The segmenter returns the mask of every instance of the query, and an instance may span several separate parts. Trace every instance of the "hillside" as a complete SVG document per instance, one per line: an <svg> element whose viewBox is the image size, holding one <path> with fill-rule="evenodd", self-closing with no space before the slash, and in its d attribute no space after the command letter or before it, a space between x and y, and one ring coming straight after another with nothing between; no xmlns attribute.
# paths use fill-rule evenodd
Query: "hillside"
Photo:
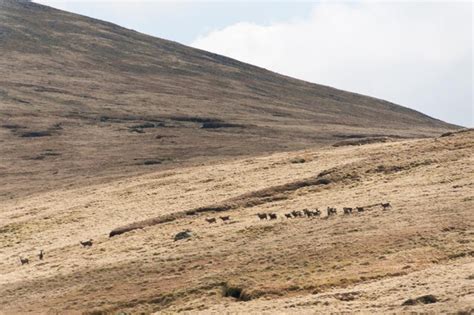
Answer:
<svg viewBox="0 0 474 315"><path fill-rule="evenodd" d="M188 165L196 165L211 159L216 161L241 156L253 156L312 147L320 147L345 139L385 136L402 138L434 136L456 127L403 107L378 99L294 79L231 59L166 40L152 37L105 22L69 13L26 1L0 0L0 128L0 201L51 189L97 183L111 179Z"/></svg>
<svg viewBox="0 0 474 315"><path fill-rule="evenodd" d="M214 312L269 313L348 312L376 313L423 312L468 314L474 310L473 250L474 234L473 218L474 130L443 137L280 153L258 158L246 158L158 172L80 188L60 189L2 203L0 241L0 301L4 313L102 312L170 312L183 311L209 313ZM119 235L108 237L111 230L139 222L156 223ZM288 219L284 214L305 209L323 209L320 217L300 217ZM259 220L256 213L276 213L277 220ZM342 214L342 207L363 207L365 211ZM191 238L174 241L175 234L190 230ZM337 215L327 218L326 207L337 207ZM92 247L82 247L79 242L92 238ZM22 266L18 257L29 258L31 262ZM380 203L390 202L391 207L384 210ZM35 256L44 249L44 260ZM160 218L171 218L168 222L158 223ZM209 218L218 218L216 223L207 223ZM219 217L231 216L224 222Z"/></svg>

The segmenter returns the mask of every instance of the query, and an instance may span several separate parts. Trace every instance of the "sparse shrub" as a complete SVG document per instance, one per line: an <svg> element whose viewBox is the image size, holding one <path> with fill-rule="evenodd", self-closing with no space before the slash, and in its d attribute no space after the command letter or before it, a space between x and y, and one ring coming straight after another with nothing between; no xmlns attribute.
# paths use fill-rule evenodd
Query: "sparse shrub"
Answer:
<svg viewBox="0 0 474 315"><path fill-rule="evenodd" d="M246 293L243 288L235 285L229 285L228 283L224 283L223 287L222 288L222 295L225 297L231 297L241 301L248 301L252 299L251 295Z"/></svg>
<svg viewBox="0 0 474 315"><path fill-rule="evenodd" d="M430 294L431 295L427 295L421 296L415 299L409 299L402 303L403 306L409 306L419 304L432 304L437 302L438 300L435 296Z"/></svg>
<svg viewBox="0 0 474 315"><path fill-rule="evenodd" d="M160 164L163 162L160 160L147 160L142 164L147 165L153 165Z"/></svg>
<svg viewBox="0 0 474 315"><path fill-rule="evenodd" d="M317 184L315 185L327 185L331 183L331 180L330 179L322 178L321 179L317 179L315 183Z"/></svg>
<svg viewBox="0 0 474 315"><path fill-rule="evenodd" d="M40 137L51 136L51 133L48 131L33 131L31 132L26 132L21 134L21 137L27 138Z"/></svg>

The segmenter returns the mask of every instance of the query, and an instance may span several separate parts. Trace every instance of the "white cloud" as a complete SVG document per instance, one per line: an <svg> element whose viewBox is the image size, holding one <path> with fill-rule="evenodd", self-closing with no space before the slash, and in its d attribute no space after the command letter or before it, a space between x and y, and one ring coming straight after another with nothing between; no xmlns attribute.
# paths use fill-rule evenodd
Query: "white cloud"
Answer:
<svg viewBox="0 0 474 315"><path fill-rule="evenodd" d="M416 109L440 119L467 126L474 126L473 107L472 56L472 4L468 2L460 3L388 3L334 4L325 2L315 5L310 18L269 25L242 22L209 33L195 40L191 46L225 55L281 73L313 82L383 98Z"/></svg>

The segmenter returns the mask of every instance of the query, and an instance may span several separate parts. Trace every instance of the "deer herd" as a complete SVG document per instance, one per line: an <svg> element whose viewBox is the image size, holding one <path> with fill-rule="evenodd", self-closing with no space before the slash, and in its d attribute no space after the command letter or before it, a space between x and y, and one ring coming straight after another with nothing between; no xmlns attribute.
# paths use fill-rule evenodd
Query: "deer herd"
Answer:
<svg viewBox="0 0 474 315"><path fill-rule="evenodd" d="M320 217L322 213L317 207L315 210L305 209L301 210L294 210L288 213L284 213L284 217L288 219L294 218L309 217ZM343 207L342 210L344 215L349 215L353 213L353 211L364 212L366 208L374 206L373 204L372 206L360 207L350 208L352 207ZM261 220L276 220L279 216L275 213L256 213L257 217ZM337 209L333 207L327 207L326 212L328 218L337 214ZM93 246L93 239L88 240L78 242L85 248ZM376 204L374 205L379 205L385 210L392 207L390 203L389 202L385 203ZM29 259L25 257L19 257L21 265L29 264ZM204 218L210 224L217 223L217 218L213 217L214 218ZM224 222L231 220L230 216L218 216ZM43 260L44 256L44 251L41 249L38 255L39 260Z"/></svg>
<svg viewBox="0 0 474 315"><path fill-rule="evenodd" d="M288 213L284 213L284 217L288 219L294 218L307 217L321 217L322 211L316 208L315 210L305 209L301 210L294 210ZM357 212L364 212L367 208L375 205L370 206L362 207L354 207L356 208L348 207L343 207L342 209L344 215L349 215L356 211ZM276 213L256 213L257 217L261 220L276 220L278 217ZM328 218L337 214L337 209L333 207L327 207L326 213ZM389 202L385 203L375 204L380 206L385 210L391 208L391 204ZM204 218L209 224L213 223L217 223L217 219L213 217L214 218ZM230 220L230 216L220 217L221 221L226 221Z"/></svg>

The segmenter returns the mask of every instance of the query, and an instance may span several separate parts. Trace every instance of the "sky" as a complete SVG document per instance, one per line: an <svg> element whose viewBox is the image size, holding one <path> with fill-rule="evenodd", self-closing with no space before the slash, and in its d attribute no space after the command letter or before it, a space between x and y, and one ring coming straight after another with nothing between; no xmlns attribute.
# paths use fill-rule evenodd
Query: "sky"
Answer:
<svg viewBox="0 0 474 315"><path fill-rule="evenodd" d="M187 45L221 54L280 73L308 81L384 99L422 112L436 118L463 126L474 127L473 80L473 24L474 6L471 1L460 2L450 1L443 2L411 1L396 2L380 1L337 2L333 1L312 2L284 1L196 1L68 0L37 0L36 2L110 22L151 35L176 41Z"/></svg>

